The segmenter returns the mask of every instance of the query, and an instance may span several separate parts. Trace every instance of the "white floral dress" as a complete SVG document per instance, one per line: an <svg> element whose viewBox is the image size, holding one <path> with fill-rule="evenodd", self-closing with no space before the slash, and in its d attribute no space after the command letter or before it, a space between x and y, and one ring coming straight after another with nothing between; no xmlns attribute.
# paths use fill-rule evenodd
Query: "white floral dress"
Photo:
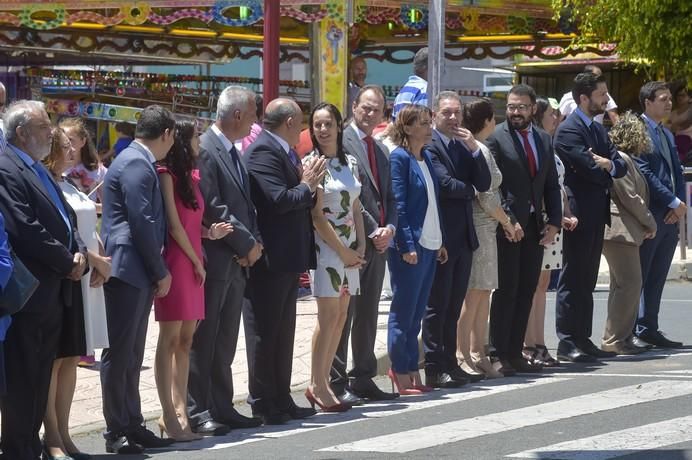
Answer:
<svg viewBox="0 0 692 460"><path fill-rule="evenodd" d="M319 186L323 191L323 212L341 240L345 245L353 249L357 248L357 240L353 210L354 201L360 196L361 184L358 177L357 161L353 156L347 155L348 165L342 165L337 157L328 159L327 173ZM360 291L359 269L346 268L338 254L324 242L317 232L315 232L317 263L312 279L312 285L313 295L317 297L339 297L344 294L359 295ZM305 161L316 156L314 151L303 160Z"/></svg>

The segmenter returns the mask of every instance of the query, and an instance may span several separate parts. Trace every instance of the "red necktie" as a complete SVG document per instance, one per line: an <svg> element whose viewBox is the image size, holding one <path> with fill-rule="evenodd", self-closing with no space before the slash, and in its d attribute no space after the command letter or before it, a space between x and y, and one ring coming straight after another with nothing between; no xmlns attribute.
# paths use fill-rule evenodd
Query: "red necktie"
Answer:
<svg viewBox="0 0 692 460"><path fill-rule="evenodd" d="M366 143L369 163L372 174L375 180L375 184L377 188L380 193L380 197L382 196L381 191L380 182L376 158L374 143L374 139L370 136L365 136L364 139ZM384 226L385 216L382 200L380 200L379 203L380 218L379 220L380 226Z"/></svg>
<svg viewBox="0 0 692 460"><path fill-rule="evenodd" d="M529 171L532 178L535 177L537 171L535 155L528 139L529 132L530 131L526 130L519 131L523 139L523 143L527 158Z"/></svg>

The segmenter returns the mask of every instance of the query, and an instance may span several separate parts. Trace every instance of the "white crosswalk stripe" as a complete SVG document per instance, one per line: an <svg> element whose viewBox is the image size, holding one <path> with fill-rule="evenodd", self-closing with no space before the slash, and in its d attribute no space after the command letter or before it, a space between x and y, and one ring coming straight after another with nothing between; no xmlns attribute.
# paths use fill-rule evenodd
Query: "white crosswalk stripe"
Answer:
<svg viewBox="0 0 692 460"><path fill-rule="evenodd" d="M545 459L557 460L606 460L637 452L656 449L683 442L692 441L692 416L687 416L599 435L561 443L513 454L507 457L512 458Z"/></svg>
<svg viewBox="0 0 692 460"><path fill-rule="evenodd" d="M414 429L333 446L322 449L320 451L403 453L429 448L483 436L590 414L617 409L629 406L689 395L692 394L692 382L684 380L658 380L584 395L527 407Z"/></svg>

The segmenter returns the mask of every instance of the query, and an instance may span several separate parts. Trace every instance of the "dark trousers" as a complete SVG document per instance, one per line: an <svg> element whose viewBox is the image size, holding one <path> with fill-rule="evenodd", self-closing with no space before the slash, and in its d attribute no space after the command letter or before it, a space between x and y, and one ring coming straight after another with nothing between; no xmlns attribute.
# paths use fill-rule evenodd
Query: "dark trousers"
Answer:
<svg viewBox="0 0 692 460"><path fill-rule="evenodd" d="M368 239L366 251L366 264L360 271L360 278L361 294L357 296L351 296L348 309L348 315L331 369L331 387L337 395L342 394L350 378L357 387L359 379L372 379L377 373L377 360L374 353L374 349L377 330L380 297L386 266L386 253L378 253ZM353 368L347 373L349 335L351 339L351 345L353 356Z"/></svg>
<svg viewBox="0 0 692 460"><path fill-rule="evenodd" d="M194 335L190 358L190 370L188 388L188 410L192 426L199 425L211 419L218 420L228 419L233 412L233 376L231 367L236 351L246 280L240 267L233 271L234 276L227 280L221 280L207 278L205 284L205 319L199 322Z"/></svg>
<svg viewBox="0 0 692 460"><path fill-rule="evenodd" d="M468 248L463 248L460 253L451 256L445 264L437 264L435 276L422 323L422 335L425 358L425 370L427 374L435 374L448 371L457 365L456 354L457 326L462 304L467 290L471 267L472 255L473 251Z"/></svg>
<svg viewBox="0 0 692 460"><path fill-rule="evenodd" d="M498 357L502 359L518 359L522 357L523 342L531 309L533 296L535 291L540 273L544 248L539 244L540 236L535 220L531 217L524 231L525 235L521 241L517 243L508 242L503 231L498 231L497 235L498 253L498 287L493 294L490 315L490 339L497 352Z"/></svg>
<svg viewBox="0 0 692 460"><path fill-rule="evenodd" d="M678 224L665 224L662 216L656 216L657 230L655 238L645 240L640 248L640 260L642 276L642 293L639 306L639 310L635 330L638 334L644 330L659 331L658 318L662 294L667 276L678 242Z"/></svg>
<svg viewBox="0 0 692 460"><path fill-rule="evenodd" d="M416 244L418 260L416 265L406 263L399 252L392 248L388 249L388 261L391 277L393 297L390 307L388 326L388 351L392 364L392 368L396 373L405 374L418 370L419 353L418 336L421 329L421 323L432 285L435 276L437 251L426 249Z"/></svg>
<svg viewBox="0 0 692 460"><path fill-rule="evenodd" d="M139 390L139 382L144 353L149 316L153 299L153 288L140 289L117 278L111 278L104 286L109 343L109 348L103 350L100 375L102 390L103 412L106 423L105 438L112 439L120 435L137 431L143 423Z"/></svg>
<svg viewBox="0 0 692 460"><path fill-rule="evenodd" d="M20 312L14 315L4 343L6 373L7 377L7 392L0 399L0 410L2 414L2 433L0 446L5 458L15 460L36 460L41 458L42 448L39 433L46 410L52 367L60 337L63 311L62 306L56 299L49 308L37 313L28 313Z"/></svg>
<svg viewBox="0 0 692 460"><path fill-rule="evenodd" d="M296 318L296 304L299 273L281 272L270 271L263 260L260 260L251 270L248 293L250 301L243 313L245 332L249 346L249 393L248 401L252 406L254 413L269 413L275 410L285 410L294 404L290 394L290 389Z"/></svg>
<svg viewBox="0 0 692 460"><path fill-rule="evenodd" d="M557 335L560 340L581 341L589 338L592 333L593 305L593 292L596 285L603 243L603 237L605 222L599 225L584 227L577 226L575 230L564 233L563 242L563 268L558 283L556 298L556 323Z"/></svg>

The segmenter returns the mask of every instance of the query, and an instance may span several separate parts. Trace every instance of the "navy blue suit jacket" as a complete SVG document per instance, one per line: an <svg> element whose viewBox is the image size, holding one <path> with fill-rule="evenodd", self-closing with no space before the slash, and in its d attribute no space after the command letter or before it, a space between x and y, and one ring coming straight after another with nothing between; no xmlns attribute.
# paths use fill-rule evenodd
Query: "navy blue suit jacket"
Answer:
<svg viewBox="0 0 692 460"><path fill-rule="evenodd" d="M307 184L302 183L298 173L282 146L264 129L244 154L251 187L251 196L256 208L258 225L265 249L263 259L272 271L301 273L316 265L316 256L311 211L314 203L313 196Z"/></svg>
<svg viewBox="0 0 692 460"><path fill-rule="evenodd" d="M86 257L86 248L78 234L76 215L65 199L58 185L51 180L69 217L72 230L72 238L60 213L36 173L8 147L4 153L0 153L0 211L5 219L5 227L11 244L17 256L40 282L39 286L27 303L22 311L29 313L47 312L56 307L56 301L63 307L72 306L74 282L66 278L72 270L74 254L81 251Z"/></svg>
<svg viewBox="0 0 692 460"><path fill-rule="evenodd" d="M432 141L425 147L430 155L433 167L439 183L440 192L439 205L441 212L441 219L446 235L445 245L449 255L455 255L463 248L474 250L479 246L478 240L473 222L473 209L472 205L476 190L483 192L488 190L491 180L488 166L480 151L474 156L461 141L447 147L437 131L433 130Z"/></svg>
<svg viewBox="0 0 692 460"><path fill-rule="evenodd" d="M166 217L157 173L144 148L134 141L116 157L109 168L104 180L101 236L107 256L112 257L112 276L140 289L148 289L167 275L167 269L161 252L166 236Z"/></svg>
<svg viewBox="0 0 692 460"><path fill-rule="evenodd" d="M605 223L610 223L610 189L613 179L623 177L628 170L625 163L610 140L604 127L599 123L593 123L595 134L590 130L575 111L567 117L565 121L560 124L556 132L554 143L555 149L565 167L565 176L564 183L572 213L579 219L579 227L584 228L597 227ZM610 159L614 165L615 171L614 176L596 165L589 151L590 147L597 155Z"/></svg>
<svg viewBox="0 0 692 460"><path fill-rule="evenodd" d="M427 191L423 173L414 156L400 146L390 153L390 164L392 183L392 188L394 195L398 218L398 223L393 243L398 252L402 254L416 251L416 244L420 238L428 204ZM438 214L441 215L439 204L439 186L429 153L424 149L422 155L430 173L434 185L438 208ZM440 224L444 242L444 227Z"/></svg>
<svg viewBox="0 0 692 460"><path fill-rule="evenodd" d="M653 215L661 219L669 209L668 205L672 203L676 197L685 203L685 183L674 139L671 133L667 128L663 127L665 138L671 153L672 172L663 154L661 141L655 129L643 120L647 128L652 141L653 151L649 154L642 155L635 158L638 166L648 183L650 196L649 205ZM671 179L671 175L675 175L675 187Z"/></svg>

